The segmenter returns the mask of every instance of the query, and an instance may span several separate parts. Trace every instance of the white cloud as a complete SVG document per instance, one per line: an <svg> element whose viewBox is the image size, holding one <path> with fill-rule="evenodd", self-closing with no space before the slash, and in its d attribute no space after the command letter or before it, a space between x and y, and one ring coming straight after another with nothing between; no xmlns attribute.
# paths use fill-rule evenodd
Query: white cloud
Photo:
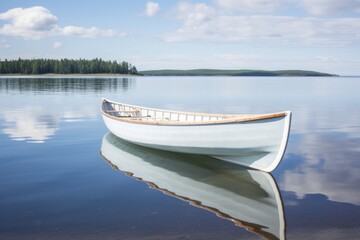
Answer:
<svg viewBox="0 0 360 240"><path fill-rule="evenodd" d="M0 14L0 19L9 21L10 23L3 26L0 30L0 34L9 36L13 36L22 37L28 39L38 39L43 37L47 35L53 35L57 30L57 20L56 16L52 15L49 10L43 7L39 6L28 8L15 8L8 11Z"/></svg>
<svg viewBox="0 0 360 240"><path fill-rule="evenodd" d="M0 35L19 37L26 39L39 39L51 36L57 36L61 35L83 37L87 38L104 37L120 36L122 35L113 30L102 30L95 27L87 28L75 26L68 26L62 27L58 25L58 20L56 16L52 14L49 10L41 6L34 6L36 7L24 8L14 8L0 14L0 20L4 20L9 22L0 29Z"/></svg>
<svg viewBox="0 0 360 240"><path fill-rule="evenodd" d="M76 36L86 38L93 38L101 36L104 37L110 37L118 35L116 32L116 31L110 29L108 30L102 30L95 27L88 28L73 26L67 26L63 28L62 27L62 31L63 35L68 36Z"/></svg>
<svg viewBox="0 0 360 240"><path fill-rule="evenodd" d="M360 11L360 0L301 0L301 4L305 9L307 11L311 14L316 15L321 15L319 16L325 15L341 13L352 13L350 12L359 13Z"/></svg>
<svg viewBox="0 0 360 240"><path fill-rule="evenodd" d="M3 40L0 40L0 48L10 48L11 46L5 39L1 39Z"/></svg>
<svg viewBox="0 0 360 240"><path fill-rule="evenodd" d="M15 28L32 30L37 31L48 31L56 27L57 23L57 17L51 14L49 10L43 7L39 6L28 8L15 8L8 11L0 14L0 19L5 20L11 20L11 27Z"/></svg>
<svg viewBox="0 0 360 240"><path fill-rule="evenodd" d="M282 8L291 6L299 7L304 9L310 14L319 16L342 13L360 13L360 0L302 0L298 1L294 0L216 0L216 3L224 10L233 12L237 11L247 13L259 14L264 13L270 13Z"/></svg>
<svg viewBox="0 0 360 240"><path fill-rule="evenodd" d="M336 58L331 56L315 56L314 59L315 60L323 62L332 62L336 61Z"/></svg>
<svg viewBox="0 0 360 240"><path fill-rule="evenodd" d="M152 17L158 14L160 10L159 4L154 2L147 2L146 8L145 11L145 16L150 17Z"/></svg>
<svg viewBox="0 0 360 240"><path fill-rule="evenodd" d="M272 12L279 8L281 5L281 0L217 0L218 5L222 8L228 11L238 11L252 13L265 13Z"/></svg>
<svg viewBox="0 0 360 240"><path fill-rule="evenodd" d="M177 5L176 9L177 13L177 18L181 20L184 20L185 24L190 25L193 23L197 23L206 21L211 19L214 17L215 11L214 9L203 3L199 3L193 4L185 2L181 2Z"/></svg>
<svg viewBox="0 0 360 240"><path fill-rule="evenodd" d="M183 26L176 31L162 35L165 41L181 41L198 40L228 42L244 42L248 41L281 44L302 44L341 45L359 42L360 38L360 18L327 18L305 17L258 15L242 16L229 14L222 11L217 11L205 4L199 4L182 3L177 6L178 19L183 20Z"/></svg>
<svg viewBox="0 0 360 240"><path fill-rule="evenodd" d="M53 47L56 48L60 48L64 45L60 42L54 42Z"/></svg>

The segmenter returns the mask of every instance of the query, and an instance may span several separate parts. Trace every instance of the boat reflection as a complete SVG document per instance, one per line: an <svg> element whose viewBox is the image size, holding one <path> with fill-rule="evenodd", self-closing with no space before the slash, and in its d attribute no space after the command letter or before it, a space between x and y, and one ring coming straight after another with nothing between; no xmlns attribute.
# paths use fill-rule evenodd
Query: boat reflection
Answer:
<svg viewBox="0 0 360 240"><path fill-rule="evenodd" d="M204 156L178 154L151 149L132 144L118 138L109 132L103 138L101 149L101 154L104 158L114 169L122 172L129 176L147 183L150 187L158 190L166 194L188 202L192 205L212 212L222 218L230 220L237 225L266 239L285 239L285 220L283 206L280 194L273 177L268 173L247 169Z"/></svg>

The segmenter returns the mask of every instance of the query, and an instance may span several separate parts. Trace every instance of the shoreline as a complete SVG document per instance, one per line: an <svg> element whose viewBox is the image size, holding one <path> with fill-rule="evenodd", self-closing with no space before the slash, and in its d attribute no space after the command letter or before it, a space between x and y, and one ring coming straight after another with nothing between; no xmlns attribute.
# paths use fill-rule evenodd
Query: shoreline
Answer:
<svg viewBox="0 0 360 240"><path fill-rule="evenodd" d="M196 69L184 70L166 69L161 70L155 70L139 71L139 73L145 76L224 76L247 77L329 77L338 76L340 75L321 72L306 70L262 70L240 69Z"/></svg>
<svg viewBox="0 0 360 240"><path fill-rule="evenodd" d="M293 78L300 77L320 77L318 78L325 77L360 77L358 76L326 75L286 75L271 76L265 75L145 75L137 74L139 75L129 74L0 74L0 78L4 78L6 77L13 78L18 77L23 78L40 77L38 78L55 77L62 77L66 78L77 77L264 77L268 78L277 77L295 77Z"/></svg>
<svg viewBox="0 0 360 240"><path fill-rule="evenodd" d="M16 73L0 74L0 77L37 77L41 78L52 77L62 77L66 78L79 77L142 77L140 76L149 77L340 77L340 75L326 73L313 71L303 70L249 70L245 69L235 70L207 69L178 70L166 69L164 70L156 70L138 71L135 75L135 73L71 73L64 74L56 73L30 74Z"/></svg>

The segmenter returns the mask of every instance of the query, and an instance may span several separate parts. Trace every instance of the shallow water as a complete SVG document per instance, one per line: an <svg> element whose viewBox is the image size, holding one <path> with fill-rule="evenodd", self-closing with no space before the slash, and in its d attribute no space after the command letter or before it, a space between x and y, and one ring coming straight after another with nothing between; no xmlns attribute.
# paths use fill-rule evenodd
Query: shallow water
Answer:
<svg viewBox="0 0 360 240"><path fill-rule="evenodd" d="M194 77L78 78L31 78L1 77L0 82L0 179L0 239L223 239L357 239L360 234L360 106L360 78L335 77L331 78L293 77ZM173 154L129 146L108 134L100 116L99 107L102 97L143 106L201 112L224 113L261 113L291 110L293 114L291 130L287 150L279 167L270 175L229 165L203 157ZM131 168L132 164L137 162L137 167Z"/></svg>

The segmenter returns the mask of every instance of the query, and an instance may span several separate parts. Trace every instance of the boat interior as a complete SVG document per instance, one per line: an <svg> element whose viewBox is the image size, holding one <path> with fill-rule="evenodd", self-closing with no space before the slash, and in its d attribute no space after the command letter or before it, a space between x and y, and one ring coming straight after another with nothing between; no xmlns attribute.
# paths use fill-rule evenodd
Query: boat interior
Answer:
<svg viewBox="0 0 360 240"><path fill-rule="evenodd" d="M227 119L234 117L239 117L239 115L232 115L210 114L195 113L179 112L159 109L145 108L130 105L111 102L104 100L102 107L102 111L109 115L113 117L120 118L124 118L133 120L144 121L157 121L155 122L163 121L170 122L168 121L179 122L196 122L213 121L217 121ZM249 117L255 115L244 115L244 117Z"/></svg>
<svg viewBox="0 0 360 240"><path fill-rule="evenodd" d="M205 124L239 122L243 122L260 120L281 117L285 116L286 112L270 114L243 114L239 115L221 114L196 113L165 110L161 109L147 108L114 102L103 99L101 111L108 116L122 121L153 124Z"/></svg>

